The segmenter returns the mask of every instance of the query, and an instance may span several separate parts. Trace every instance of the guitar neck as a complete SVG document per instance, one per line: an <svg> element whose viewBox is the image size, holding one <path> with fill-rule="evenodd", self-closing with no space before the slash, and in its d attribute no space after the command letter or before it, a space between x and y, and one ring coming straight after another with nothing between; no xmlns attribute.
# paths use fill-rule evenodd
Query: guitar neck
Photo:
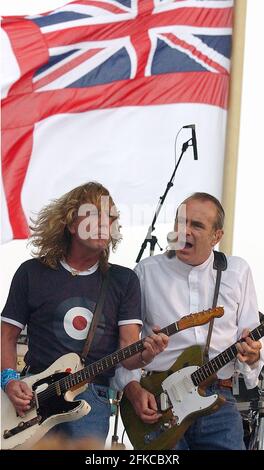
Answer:
<svg viewBox="0 0 264 470"><path fill-rule="evenodd" d="M143 339L123 348L118 350L111 354L87 366L77 372L70 374L56 382L58 389L63 393L70 389L79 387L88 382L93 380L93 378L107 370L114 367L119 363L133 356L144 349L144 337ZM221 317L224 312L223 307L217 307L214 309L210 309L192 314L187 315L183 317L178 321L173 323L166 327L162 328L159 332L170 336L181 330L207 323L213 316Z"/></svg>
<svg viewBox="0 0 264 470"><path fill-rule="evenodd" d="M237 350L236 345L238 342L242 342L245 340L241 339L211 360L199 368L198 370L191 374L192 382L197 386L211 376L217 372L223 367L230 362L235 358L237 354ZM261 323L258 327L251 331L249 335L250 338L256 341L260 339L264 334L264 323Z"/></svg>
<svg viewBox="0 0 264 470"><path fill-rule="evenodd" d="M143 351L144 347L144 338L130 345L118 350L111 354L85 367L79 371L68 375L62 379L59 380L59 386L61 391L64 392L71 389L93 380L93 378L107 370L112 368L121 362L135 355L139 352ZM178 322L175 322L170 325L160 330L160 332L170 336L174 334L178 331L180 331L178 324Z"/></svg>

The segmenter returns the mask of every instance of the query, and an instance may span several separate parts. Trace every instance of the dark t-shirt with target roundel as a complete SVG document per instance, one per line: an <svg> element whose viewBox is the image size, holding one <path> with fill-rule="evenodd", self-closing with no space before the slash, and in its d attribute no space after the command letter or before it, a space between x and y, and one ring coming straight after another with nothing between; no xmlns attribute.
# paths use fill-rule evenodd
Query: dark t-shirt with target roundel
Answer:
<svg viewBox="0 0 264 470"><path fill-rule="evenodd" d="M28 351L25 358L25 362L37 371L45 369L61 356L70 352L81 353L96 305L102 280L102 275L99 269L91 274L74 276L61 265L55 270L49 268L36 259L31 259L21 265L14 276L7 301L1 316L22 325L27 325L28 342ZM141 323L140 302L140 288L136 274L128 268L116 265L112 265L110 272L110 279L105 299L104 306L87 358L86 363L91 363L113 352L118 349L119 325L130 323ZM112 368L103 375L111 376L115 373Z"/></svg>

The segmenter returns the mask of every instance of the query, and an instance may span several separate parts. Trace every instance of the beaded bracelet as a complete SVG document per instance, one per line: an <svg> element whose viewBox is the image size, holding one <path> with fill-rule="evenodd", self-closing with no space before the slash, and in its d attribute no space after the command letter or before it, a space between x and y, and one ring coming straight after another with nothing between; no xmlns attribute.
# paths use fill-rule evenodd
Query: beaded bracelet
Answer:
<svg viewBox="0 0 264 470"><path fill-rule="evenodd" d="M19 380L20 378L20 373L15 370L10 368L7 368L1 371L1 386L2 390L5 390L6 385L12 380Z"/></svg>

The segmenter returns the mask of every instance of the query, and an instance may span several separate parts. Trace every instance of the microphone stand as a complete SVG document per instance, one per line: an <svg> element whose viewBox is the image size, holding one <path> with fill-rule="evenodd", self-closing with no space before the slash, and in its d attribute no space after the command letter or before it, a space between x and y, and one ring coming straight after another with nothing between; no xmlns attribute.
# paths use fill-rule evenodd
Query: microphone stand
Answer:
<svg viewBox="0 0 264 470"><path fill-rule="evenodd" d="M155 229L155 224L161 209L169 190L173 187L173 184L176 172L183 156L188 147L193 145L193 139L191 138L182 145L181 154L171 176L170 180L167 184L166 189L163 195L159 199L155 213L151 224L148 229L146 236L141 246L140 250L136 259L136 263L139 262L147 246L147 243L150 243L150 256L154 255L155 246L157 243L161 251L163 250L158 243L157 237L152 235L152 233Z"/></svg>

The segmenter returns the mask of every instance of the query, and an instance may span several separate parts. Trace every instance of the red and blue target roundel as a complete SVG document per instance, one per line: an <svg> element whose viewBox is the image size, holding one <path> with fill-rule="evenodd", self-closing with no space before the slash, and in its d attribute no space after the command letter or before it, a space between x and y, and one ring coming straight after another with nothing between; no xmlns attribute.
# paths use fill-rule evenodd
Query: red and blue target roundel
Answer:
<svg viewBox="0 0 264 470"><path fill-rule="evenodd" d="M81 350L82 345L87 336L93 316L94 309L96 304L88 299L81 297L72 297L61 303L57 309L54 319L54 332L60 342L66 346L66 347L76 351Z"/></svg>

